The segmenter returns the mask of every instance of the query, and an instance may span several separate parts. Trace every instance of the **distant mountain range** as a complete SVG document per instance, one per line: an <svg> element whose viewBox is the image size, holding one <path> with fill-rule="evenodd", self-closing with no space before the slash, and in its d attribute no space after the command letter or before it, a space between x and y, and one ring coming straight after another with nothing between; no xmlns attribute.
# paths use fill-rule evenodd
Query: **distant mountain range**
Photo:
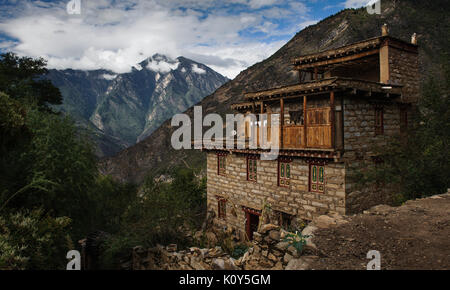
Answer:
<svg viewBox="0 0 450 290"><path fill-rule="evenodd" d="M129 73L117 74L107 70L99 70L87 71L67 69L63 70L50 70L48 77L60 90L63 96L63 104L58 109L71 115L80 127L87 129L91 132L94 140L97 144L97 155L102 156L109 156L144 139L160 126L164 121L194 105L229 80L205 65L183 57L172 59L160 54L156 54L135 65Z"/></svg>
<svg viewBox="0 0 450 290"><path fill-rule="evenodd" d="M383 0L381 14L368 14L366 8L356 9L346 9L298 32L294 37L275 53L267 59L250 67L239 74L236 78L222 86L212 94L202 100L199 104L205 111L223 114L231 111L230 104L243 100L243 91L254 91L273 87L298 83L298 75L292 70L291 61L294 57L337 47L380 35L382 24L387 23L390 30L390 35L406 40L410 40L412 34L417 33L419 44L420 66L423 80L432 75L442 75L441 65L444 61L448 61L450 42L449 34L448 15L444 7L448 7L448 0L423 1L419 0ZM149 172L155 173L175 166L206 167L205 154L198 150L174 150L170 143L171 135L176 128L171 127L169 122L164 122L152 135L144 140L112 157L103 159L100 163L101 171L105 174L109 174L119 180L140 183ZM192 117L193 111L191 107L186 112Z"/></svg>

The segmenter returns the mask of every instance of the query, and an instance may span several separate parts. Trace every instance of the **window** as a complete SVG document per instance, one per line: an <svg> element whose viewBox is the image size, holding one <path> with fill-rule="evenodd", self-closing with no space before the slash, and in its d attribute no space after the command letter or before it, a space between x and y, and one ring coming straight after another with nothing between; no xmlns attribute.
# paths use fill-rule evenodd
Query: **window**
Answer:
<svg viewBox="0 0 450 290"><path fill-rule="evenodd" d="M222 198L218 198L218 217L221 219L226 219L226 199Z"/></svg>
<svg viewBox="0 0 450 290"><path fill-rule="evenodd" d="M219 154L217 155L218 161L218 174L221 175L225 175L226 171L226 155L224 154Z"/></svg>
<svg viewBox="0 0 450 290"><path fill-rule="evenodd" d="M310 184L310 191L315 192L323 193L325 188L325 170L323 165L314 164L310 164L310 179L309 177Z"/></svg>
<svg viewBox="0 0 450 290"><path fill-rule="evenodd" d="M383 114L383 108L381 107L376 107L375 110L375 134L377 135L381 135L384 133Z"/></svg>
<svg viewBox="0 0 450 290"><path fill-rule="evenodd" d="M247 180L252 181L257 181L257 159L253 157L248 157L247 160Z"/></svg>
<svg viewBox="0 0 450 290"><path fill-rule="evenodd" d="M290 185L291 171L291 166L289 161L279 161L279 165L278 174L279 176L278 181L278 185L283 187L287 187Z"/></svg>

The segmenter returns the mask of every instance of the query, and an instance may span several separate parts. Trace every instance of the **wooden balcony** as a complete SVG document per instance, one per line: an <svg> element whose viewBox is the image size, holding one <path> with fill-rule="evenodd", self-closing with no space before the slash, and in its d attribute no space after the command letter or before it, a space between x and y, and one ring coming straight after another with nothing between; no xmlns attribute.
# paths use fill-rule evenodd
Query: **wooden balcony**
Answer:
<svg viewBox="0 0 450 290"><path fill-rule="evenodd" d="M320 105L316 102L309 107L306 94L298 99L303 100L303 107L298 112L295 117L289 116L293 119L285 122L285 117L284 98L279 99L279 108L278 112L273 112L264 108L264 100L257 103L249 104L246 108L246 103L241 104L239 110L253 114L253 116L244 118L244 128L238 128L238 134L230 139L216 140L211 145L204 141L201 148L212 149L223 144L223 149L244 152L256 153L261 150L278 149L282 151L286 151L285 154L304 154L300 152L315 152L320 155L325 152L338 152L342 147L342 112L340 108L337 118L334 99L334 90L329 93L329 101L324 105ZM262 122L253 117L259 114L266 114L267 119L263 121L266 126L262 126ZM270 122L275 114L280 118L273 119L276 123ZM327 153L323 156L329 156Z"/></svg>

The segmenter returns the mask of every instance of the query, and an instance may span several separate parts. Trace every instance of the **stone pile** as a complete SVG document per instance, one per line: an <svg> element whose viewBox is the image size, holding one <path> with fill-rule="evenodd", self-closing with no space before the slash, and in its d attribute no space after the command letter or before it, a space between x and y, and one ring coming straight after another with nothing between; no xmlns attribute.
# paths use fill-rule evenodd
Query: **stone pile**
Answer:
<svg viewBox="0 0 450 290"><path fill-rule="evenodd" d="M174 244L165 247L159 245L156 247L145 250L141 247L135 247L133 250L133 270L146 270L150 269L167 270L240 270L241 268L236 265L236 260L231 257L222 250L221 247L207 248L201 249L196 247L192 247L186 250L176 251L178 247Z"/></svg>
<svg viewBox="0 0 450 290"><path fill-rule="evenodd" d="M203 248L192 247L186 250L177 251L177 245L172 244L165 247L158 245L157 247L146 250L140 246L133 249L132 269L139 270L150 269L173 270L269 270L298 269L306 269L311 259L316 259L316 256L302 256L294 246L288 241L284 241L288 232L273 224L266 224L261 226L259 231L254 233L254 238L247 252L238 259L235 259L223 251L221 247Z"/></svg>

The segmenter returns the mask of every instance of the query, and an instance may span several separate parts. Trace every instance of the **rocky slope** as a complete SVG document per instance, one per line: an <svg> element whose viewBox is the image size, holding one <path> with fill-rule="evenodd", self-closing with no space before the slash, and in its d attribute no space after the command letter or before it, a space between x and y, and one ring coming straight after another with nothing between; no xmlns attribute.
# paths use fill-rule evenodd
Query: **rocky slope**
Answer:
<svg viewBox="0 0 450 290"><path fill-rule="evenodd" d="M60 89L64 98L61 110L67 112L77 120L81 127L93 129L94 139L99 146L99 155L110 155L132 145L148 136L166 120L177 113L182 112L208 95L228 80L228 79L204 65L182 57L171 59L163 55L157 54L134 66L130 73L118 74L106 70L84 71L68 69L60 71L52 69L47 77Z"/></svg>
<svg viewBox="0 0 450 290"><path fill-rule="evenodd" d="M420 48L420 64L424 79L431 73L439 73L444 54L448 54L450 27L444 7L448 7L448 1L442 0L427 2L416 0L383 0L381 15L369 15L365 9L347 9L299 32L285 45L273 55L267 59L250 67L241 73L233 80L224 85L198 103L203 109L204 114L212 112L223 114L230 111L229 105L243 99L243 92L296 83L299 77L292 69L290 64L291 58L301 55L338 47L343 45L379 35L382 24L387 23L390 28L390 35L408 40L415 31L418 36ZM149 173L175 166L184 165L195 167L204 167L205 160L203 153L192 150L173 150L170 143L170 136L174 130L168 120L149 137L136 145L122 151L114 157L103 159L100 163L101 171L105 174L109 174L122 181L139 182ZM192 116L192 107L186 111Z"/></svg>

